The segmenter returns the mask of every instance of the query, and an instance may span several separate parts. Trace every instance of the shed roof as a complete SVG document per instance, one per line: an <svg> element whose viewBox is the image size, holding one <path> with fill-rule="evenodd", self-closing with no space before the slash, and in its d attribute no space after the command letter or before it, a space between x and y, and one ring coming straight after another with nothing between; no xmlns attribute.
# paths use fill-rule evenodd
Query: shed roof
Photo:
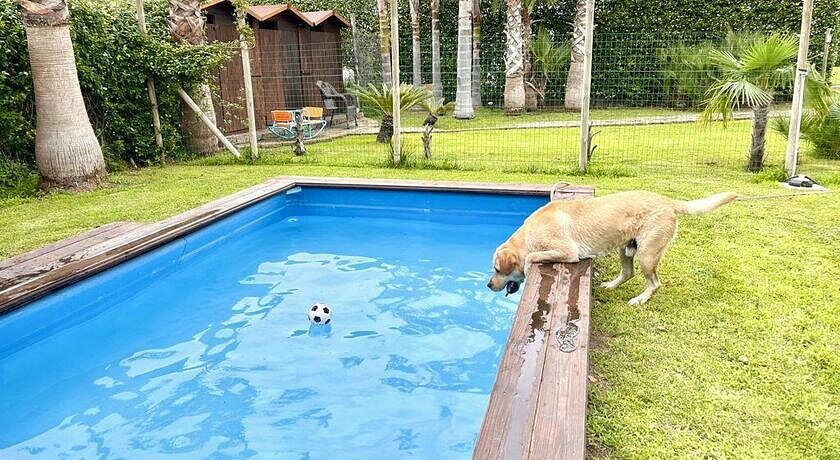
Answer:
<svg viewBox="0 0 840 460"><path fill-rule="evenodd" d="M347 27L351 27L351 23L344 17L333 10L322 10L320 11L306 12L302 13L312 22L317 26L330 19L333 18L342 24Z"/></svg>
<svg viewBox="0 0 840 460"><path fill-rule="evenodd" d="M248 15L261 22L269 20L282 13L287 12L298 19L303 23L311 27L315 27L333 18L346 28L352 26L348 20L333 10L326 10L310 12L302 12L289 3L283 3L281 4L248 6L247 11ZM233 7L230 0L209 0L200 5L204 9L214 6L223 6Z"/></svg>

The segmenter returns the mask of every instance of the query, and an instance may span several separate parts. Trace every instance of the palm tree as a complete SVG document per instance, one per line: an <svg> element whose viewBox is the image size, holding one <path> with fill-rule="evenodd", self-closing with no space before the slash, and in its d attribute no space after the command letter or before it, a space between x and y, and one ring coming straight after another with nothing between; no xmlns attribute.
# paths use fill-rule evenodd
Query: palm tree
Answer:
<svg viewBox="0 0 840 460"><path fill-rule="evenodd" d="M719 70L720 74L706 92L707 98L703 104L705 108L701 115L701 121L708 122L717 114L722 115L724 123L731 119L733 111L745 105L753 110L752 138L749 152L748 171L759 171L763 166L765 151L765 139L769 110L776 89L790 87L794 74L792 62L797 53L798 43L795 37L774 34L754 41L745 47L741 55L735 55L731 51L711 50L708 55L711 63Z"/></svg>
<svg viewBox="0 0 840 460"><path fill-rule="evenodd" d="M391 62L390 24L386 0L377 0L377 4L379 27L380 55L381 59L383 83L389 87L392 85Z"/></svg>
<svg viewBox="0 0 840 460"><path fill-rule="evenodd" d="M367 104L383 117L377 137L377 142L385 143L390 141L394 131L393 126L392 93L394 87L383 84L381 88L371 83L366 87L351 85L348 89L357 96L360 101ZM431 98L432 94L427 89L404 83L398 86L401 111L407 110Z"/></svg>
<svg viewBox="0 0 840 460"><path fill-rule="evenodd" d="M472 15L473 28L472 41L472 102L474 109L481 108L481 74L480 57L481 25L480 0L473 0Z"/></svg>
<svg viewBox="0 0 840 460"><path fill-rule="evenodd" d="M566 83L564 104L566 109L575 110L581 110L581 86L583 82L584 68L585 40L586 30L587 0L575 0L575 14L573 22L573 27L571 43L571 58Z"/></svg>
<svg viewBox="0 0 840 460"><path fill-rule="evenodd" d="M474 113L472 101L472 11L473 0L459 0L457 56L457 81L454 117L461 119L468 119L474 117Z"/></svg>
<svg viewBox="0 0 840 460"><path fill-rule="evenodd" d="M522 11L522 0L506 0L506 18L505 33L506 37L505 64L504 110L506 114L518 114L523 112L525 107L525 96L523 72Z"/></svg>
<svg viewBox="0 0 840 460"><path fill-rule="evenodd" d="M176 42L186 46L202 45L206 43L206 37L204 27L204 19L202 15L199 0L169 0L167 22L171 33ZM218 150L218 140L210 129L203 123L201 119L185 102L181 100L181 128L187 149L192 152L203 154L209 154ZM191 97L201 108L203 113L215 124L216 118L210 87L206 84L200 84L187 90Z"/></svg>
<svg viewBox="0 0 840 460"><path fill-rule="evenodd" d="M413 84L416 86L422 86L421 61L420 34L419 7L419 0L409 0L409 4L411 20L412 36L412 70Z"/></svg>
<svg viewBox="0 0 840 460"><path fill-rule="evenodd" d="M533 88L539 101L544 104L547 85L552 77L557 75L561 68L566 65L569 59L570 50L567 44L559 44L554 41L550 33L542 27L538 32L535 39L530 42L530 51L533 58L533 66L532 79L528 82L529 86Z"/></svg>
<svg viewBox="0 0 840 460"><path fill-rule="evenodd" d="M532 58L530 46L532 33L531 22L531 14L538 0L523 0L522 16L523 44L523 75L525 83L525 107L528 111L537 109L538 100L537 93L532 83Z"/></svg>
<svg viewBox="0 0 840 460"><path fill-rule="evenodd" d="M441 66L440 63L440 23L439 18L440 4L440 0L430 0L431 18L431 29L432 35L431 39L432 53L432 84L434 97L438 99L442 98Z"/></svg>
<svg viewBox="0 0 840 460"><path fill-rule="evenodd" d="M428 115L423 124L424 130L422 137L422 143L424 151L424 157L430 160L432 156L431 143L433 129L439 117L445 115L453 110L454 104L451 102L446 103L444 99L437 99L432 97L419 104L426 110Z"/></svg>
<svg viewBox="0 0 840 460"><path fill-rule="evenodd" d="M46 190L58 188L73 190L92 189L107 179L102 151L88 117L80 88L69 26L69 11L64 0L17 0L22 8L22 19L25 27L35 100L36 114L36 129L35 150L36 162L41 178L41 187Z"/></svg>

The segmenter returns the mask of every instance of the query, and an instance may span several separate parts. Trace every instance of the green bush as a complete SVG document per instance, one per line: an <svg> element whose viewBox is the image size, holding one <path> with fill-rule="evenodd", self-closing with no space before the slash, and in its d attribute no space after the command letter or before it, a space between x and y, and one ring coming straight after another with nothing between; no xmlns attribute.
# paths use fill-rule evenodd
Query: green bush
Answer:
<svg viewBox="0 0 840 460"><path fill-rule="evenodd" d="M31 167L21 161L0 156L0 198L4 198L10 196L29 195L36 190L38 181L37 174L33 171Z"/></svg>
<svg viewBox="0 0 840 460"><path fill-rule="evenodd" d="M211 73L231 57L231 49L221 45L181 47L173 43L165 23L166 0L146 0L147 19L150 35L144 38L139 34L133 2L115 2L108 0L70 0L71 30L80 83L90 119L110 164L131 161L139 165L155 163L163 153L170 157L183 157L185 152L179 130L180 105L176 90L180 86L187 87L208 79ZM17 6L11 2L1 2L0 7L0 58L0 156L34 165L34 113L25 35ZM160 149L155 145L146 80L150 76L154 76L157 89L164 147Z"/></svg>

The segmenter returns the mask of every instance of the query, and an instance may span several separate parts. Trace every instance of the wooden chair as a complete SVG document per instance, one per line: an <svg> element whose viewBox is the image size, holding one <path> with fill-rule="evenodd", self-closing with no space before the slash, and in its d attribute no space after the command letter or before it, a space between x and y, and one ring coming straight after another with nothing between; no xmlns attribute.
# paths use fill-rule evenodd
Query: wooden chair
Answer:
<svg viewBox="0 0 840 460"><path fill-rule="evenodd" d="M329 124L332 124L333 115L340 110L346 114L346 126L349 130L350 126L349 124L351 117L357 127L358 126L357 113L358 103L355 96L351 94L338 92L330 83L321 80L317 80L316 84L322 96L323 105L327 113Z"/></svg>

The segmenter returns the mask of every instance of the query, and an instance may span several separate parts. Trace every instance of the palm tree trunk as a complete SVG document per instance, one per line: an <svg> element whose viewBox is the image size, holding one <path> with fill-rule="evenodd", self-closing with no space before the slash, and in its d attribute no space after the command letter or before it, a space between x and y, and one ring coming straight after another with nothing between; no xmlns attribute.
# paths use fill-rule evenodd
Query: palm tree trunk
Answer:
<svg viewBox="0 0 840 460"><path fill-rule="evenodd" d="M522 12L523 32L523 75L525 83L525 106L528 111L537 110L537 94L533 85L532 62L530 48L531 32L531 9L524 5ZM533 1L528 3L533 6Z"/></svg>
<svg viewBox="0 0 840 460"><path fill-rule="evenodd" d="M471 81L472 75L472 11L473 0L459 0L458 27L457 58L457 82L455 106L453 114L455 118L464 119L469 119L474 117L472 101L472 85Z"/></svg>
<svg viewBox="0 0 840 460"><path fill-rule="evenodd" d="M409 0L412 34L412 69L413 85L420 87L422 84L421 61L420 33L419 8L419 0Z"/></svg>
<svg viewBox="0 0 840 460"><path fill-rule="evenodd" d="M764 164L766 131L768 119L769 105L754 107L754 114L752 134L748 166L748 171L758 171L762 169Z"/></svg>
<svg viewBox="0 0 840 460"><path fill-rule="evenodd" d="M379 35L383 83L388 87L392 87L391 62L390 24L386 0L377 0L377 5L380 37Z"/></svg>
<svg viewBox="0 0 840 460"><path fill-rule="evenodd" d="M432 35L431 39L432 53L432 78L433 94L436 99L441 99L443 95L441 76L440 53L440 22L439 20L440 0L430 0L431 16L431 29Z"/></svg>
<svg viewBox="0 0 840 460"><path fill-rule="evenodd" d="M54 189L83 190L92 189L107 179L102 151L89 120L80 88L69 26L69 12L65 1L21 2L35 97L36 115L36 131L35 148L36 164L41 177L41 187L46 190Z"/></svg>
<svg viewBox="0 0 840 460"><path fill-rule="evenodd" d="M385 114L382 119L379 131L377 135L376 142L379 143L386 143L390 142L393 136L394 131L393 120L393 116L389 114Z"/></svg>
<svg viewBox="0 0 840 460"><path fill-rule="evenodd" d="M430 114L425 123L424 124L424 129L422 137L422 143L424 151L424 157L428 160L432 159L432 151L431 147L432 135L437 118L435 115Z"/></svg>
<svg viewBox="0 0 840 460"><path fill-rule="evenodd" d="M472 18L473 22L472 47L472 102L474 109L481 108L481 75L480 56L481 24L480 0L473 0Z"/></svg>
<svg viewBox="0 0 840 460"><path fill-rule="evenodd" d="M522 0L506 0L506 23L505 32L506 36L504 109L506 114L518 114L523 112L525 107L525 95L523 73L522 14Z"/></svg>
<svg viewBox="0 0 840 460"><path fill-rule="evenodd" d="M581 110L581 99L580 95L584 72L584 67L586 16L587 0L576 0L576 5L571 46L570 65L566 83L564 104L566 109L575 110Z"/></svg>
<svg viewBox="0 0 840 460"><path fill-rule="evenodd" d="M176 42L185 46L206 44L206 38L204 27L204 20L201 14L200 2L196 0L169 0L167 19L170 31ZM185 102L181 100L181 128L186 148L192 152L202 154L211 154L218 150L218 140L210 129L203 123L201 119ZM192 99L201 107L202 112L216 125L216 117L209 85L201 84L187 90Z"/></svg>

